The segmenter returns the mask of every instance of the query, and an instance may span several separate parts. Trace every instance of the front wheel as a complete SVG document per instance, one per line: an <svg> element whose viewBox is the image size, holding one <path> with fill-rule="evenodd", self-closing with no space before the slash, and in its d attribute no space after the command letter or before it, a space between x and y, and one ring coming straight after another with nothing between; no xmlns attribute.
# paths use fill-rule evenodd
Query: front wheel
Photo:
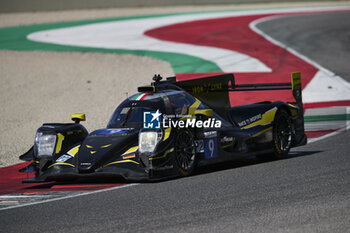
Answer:
<svg viewBox="0 0 350 233"><path fill-rule="evenodd" d="M281 158L285 156L289 153L291 147L292 139L292 123L290 115L284 110L279 110L276 114L273 127L273 149L275 158Z"/></svg>
<svg viewBox="0 0 350 233"><path fill-rule="evenodd" d="M191 174L196 166L197 162L195 151L195 147L194 140L192 133L188 130L180 130L177 135L175 142L175 160L174 162L180 175L182 176L186 176Z"/></svg>

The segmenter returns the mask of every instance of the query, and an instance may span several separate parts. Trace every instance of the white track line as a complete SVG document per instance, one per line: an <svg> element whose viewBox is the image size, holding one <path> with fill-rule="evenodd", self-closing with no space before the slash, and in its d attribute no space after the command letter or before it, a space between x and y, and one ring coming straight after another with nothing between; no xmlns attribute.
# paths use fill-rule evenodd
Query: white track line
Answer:
<svg viewBox="0 0 350 233"><path fill-rule="evenodd" d="M336 135L342 132L344 132L348 130L347 128L343 128L341 129L340 129L336 131L325 135L320 137L309 139L308 140L308 144L312 143L328 138Z"/></svg>
<svg viewBox="0 0 350 233"><path fill-rule="evenodd" d="M82 193L70 195L62 197L45 200L37 202L23 204L19 204L19 205L2 208L1 207L0 211L11 209L28 206L40 204L50 202L72 198L82 196L99 193L108 191L120 189L129 187L137 185L139 185L139 183L133 183L135 184L130 184L103 189L94 191L90 191Z"/></svg>

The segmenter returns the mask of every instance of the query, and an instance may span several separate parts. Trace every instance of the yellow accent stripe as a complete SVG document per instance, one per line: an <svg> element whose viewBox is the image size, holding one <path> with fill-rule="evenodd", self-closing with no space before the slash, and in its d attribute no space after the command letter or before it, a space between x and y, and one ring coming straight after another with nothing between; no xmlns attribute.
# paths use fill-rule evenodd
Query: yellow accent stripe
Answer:
<svg viewBox="0 0 350 233"><path fill-rule="evenodd" d="M288 105L294 108L298 109L298 106L294 105L290 103L288 103Z"/></svg>
<svg viewBox="0 0 350 233"><path fill-rule="evenodd" d="M49 168L56 165L67 165L72 167L76 167L72 164L61 162L57 162L53 164L48 167Z"/></svg>
<svg viewBox="0 0 350 233"><path fill-rule="evenodd" d="M166 150L163 155L157 157L149 158L149 160L153 160L158 159L165 158L170 151L171 153L174 149L174 146L173 148Z"/></svg>
<svg viewBox="0 0 350 233"><path fill-rule="evenodd" d="M97 152L98 151L90 151L91 154L93 154Z"/></svg>
<svg viewBox="0 0 350 233"><path fill-rule="evenodd" d="M79 151L80 145L77 146L69 150L67 153L68 154L74 157L77 153Z"/></svg>
<svg viewBox="0 0 350 233"><path fill-rule="evenodd" d="M85 146L88 148L92 148L92 146L88 145Z"/></svg>
<svg viewBox="0 0 350 233"><path fill-rule="evenodd" d="M102 148L106 148L112 145L113 144L110 144L106 145L100 147Z"/></svg>
<svg viewBox="0 0 350 233"><path fill-rule="evenodd" d="M32 160L33 163L35 163L39 164L39 161L35 160Z"/></svg>
<svg viewBox="0 0 350 233"><path fill-rule="evenodd" d="M55 152L57 155L60 151L62 146L63 139L64 141L64 136L60 133L57 134L58 139L57 137L57 143Z"/></svg>
<svg viewBox="0 0 350 233"><path fill-rule="evenodd" d="M171 128L166 128L164 131L164 136L163 141L167 140L169 137L171 132Z"/></svg>
<svg viewBox="0 0 350 233"><path fill-rule="evenodd" d="M261 134L266 132L270 130L272 130L273 127L269 127L269 128L263 130L251 136L252 137L254 137Z"/></svg>
<svg viewBox="0 0 350 233"><path fill-rule="evenodd" d="M233 141L226 145L220 147L224 149L225 148L232 146L234 144L235 140L233 140Z"/></svg>
<svg viewBox="0 0 350 233"><path fill-rule="evenodd" d="M138 149L138 146L134 146L134 147L129 148L127 151L122 154L122 155L134 152Z"/></svg>
<svg viewBox="0 0 350 233"><path fill-rule="evenodd" d="M293 120L294 120L298 117L298 113L299 109L298 106L296 106L292 104L289 103L288 105L293 108L291 110L291 108L289 109L291 113Z"/></svg>
<svg viewBox="0 0 350 233"><path fill-rule="evenodd" d="M274 108L268 111L263 114L261 119L250 124L246 126L242 127L242 129L245 129L253 127L259 125L266 125L272 122L273 122L275 116L276 110L277 112L277 107Z"/></svg>
<svg viewBox="0 0 350 233"><path fill-rule="evenodd" d="M193 116L195 115L195 111L197 108L201 103L201 101L196 98L196 100L189 108L189 112L188 110L189 115Z"/></svg>
<svg viewBox="0 0 350 233"><path fill-rule="evenodd" d="M213 115L213 111L210 109L199 109L195 110L195 112L196 115L199 114L209 117L212 117Z"/></svg>
<svg viewBox="0 0 350 233"><path fill-rule="evenodd" d="M116 161L109 163L103 167L105 167L113 164L123 163L127 162L131 162L136 164L140 164L138 162L131 160L122 160L120 161Z"/></svg>

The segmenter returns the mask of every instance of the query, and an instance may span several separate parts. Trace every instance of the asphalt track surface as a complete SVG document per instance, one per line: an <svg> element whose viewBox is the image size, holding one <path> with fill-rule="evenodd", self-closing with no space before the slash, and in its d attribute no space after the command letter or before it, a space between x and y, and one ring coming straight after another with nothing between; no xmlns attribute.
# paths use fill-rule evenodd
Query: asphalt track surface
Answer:
<svg viewBox="0 0 350 233"><path fill-rule="evenodd" d="M278 161L262 162L253 158L200 169L194 176L157 183L148 183L67 199L0 211L0 232L350 232L350 165L349 150L350 132L343 132L333 137L293 150L289 157ZM315 37L306 35L313 33L312 29L317 28L318 20L311 20L313 16L294 16L285 21L285 26L275 33L274 38L288 38L286 34L290 33L288 25L301 19L302 26L292 28L304 37L293 41L293 45L298 49L309 44L329 44L329 40L334 41L343 38L342 34L349 31L348 25L340 20L338 13L328 13L314 16L325 22L336 22L322 25L324 32L332 30L327 36ZM327 61L337 62L341 53L343 57L350 55L342 50L335 53L326 49L322 55L322 50L316 51L322 56L330 59L322 60L307 53L314 50L305 50L305 55L310 57L339 74L343 73L349 76L348 67L339 65L337 70L329 66ZM266 23L265 27L270 27L283 21L279 20ZM341 24L346 28L338 27L336 31L332 26ZM349 18L348 12L343 16ZM310 19L303 21L303 17ZM317 40L327 40L315 42Z"/></svg>

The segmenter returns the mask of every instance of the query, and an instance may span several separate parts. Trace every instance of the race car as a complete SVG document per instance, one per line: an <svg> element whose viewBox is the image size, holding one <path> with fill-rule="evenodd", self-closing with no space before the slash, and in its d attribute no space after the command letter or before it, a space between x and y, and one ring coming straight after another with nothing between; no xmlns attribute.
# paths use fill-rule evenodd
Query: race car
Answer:
<svg viewBox="0 0 350 233"><path fill-rule="evenodd" d="M31 162L22 172L35 171L35 177L23 181L26 182L36 182L57 181L96 177L121 177L129 181L151 181L190 175L199 166L217 163L252 155L279 158L286 156L292 147L304 145L308 142L304 130L303 110L300 73L296 72L291 74L291 83L279 83L236 85L234 75L227 74L182 81L177 81L175 76L165 80L159 75L154 76L151 85L138 87L138 93L124 100L115 110L106 127L89 133L80 122L85 120L85 114L73 114L71 117L74 123L45 123L37 130L33 147L26 153L20 156L22 160ZM292 90L295 102L288 103L280 101L272 102L268 101L231 107L229 93L235 91L247 91L254 92L262 90Z"/></svg>

